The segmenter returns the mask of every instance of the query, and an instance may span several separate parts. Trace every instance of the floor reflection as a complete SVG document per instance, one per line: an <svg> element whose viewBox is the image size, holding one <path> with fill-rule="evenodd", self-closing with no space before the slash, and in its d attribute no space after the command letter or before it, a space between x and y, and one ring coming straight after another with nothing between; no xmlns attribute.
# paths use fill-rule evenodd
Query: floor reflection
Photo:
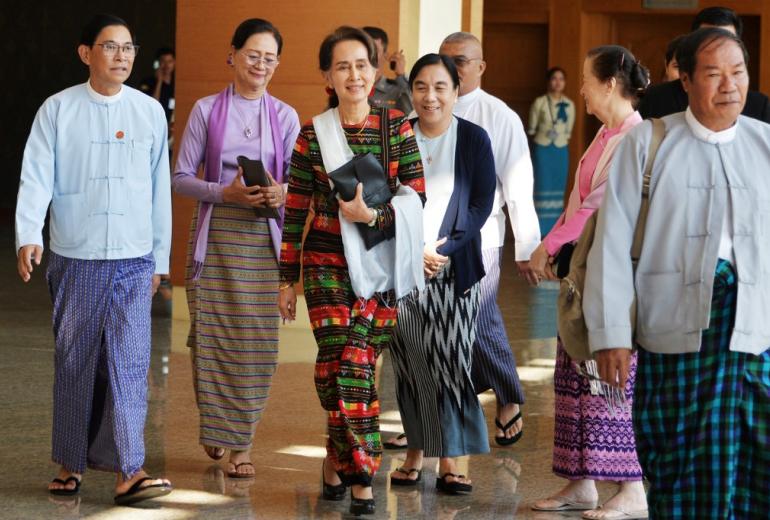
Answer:
<svg viewBox="0 0 770 520"><path fill-rule="evenodd" d="M154 474L163 474L173 481L175 492L142 508L129 509L112 506L112 475L90 471L85 474L81 496L67 500L54 500L44 488L57 469L50 461L51 397L53 353L50 319L50 306L41 269L36 269L34 281L25 287L15 274L15 260L5 248L0 259L0 283L4 294L0 302L0 346L4 355L0 368L0 436L3 448L0 452L0 496L3 500L0 518L169 519L347 519L348 500L330 503L319 499L321 460L324 454L324 416L315 396L312 376L315 347L309 330L300 326L282 329L281 359L263 421L257 428L252 454L258 475L252 480L227 479L224 465L209 460L197 443L198 418L192 390L190 361L185 347L186 325L168 315L165 301L155 307L161 311L154 319L149 411L146 430L147 470ZM493 448L490 454L462 459L461 470L474 480L474 493L467 497L441 496L435 492L436 460L427 459L421 483L414 489L390 490L387 473L399 465L404 452L386 451L374 485L378 519L403 519L566 518L570 515L530 512L529 503L558 489L562 483L549 472L553 424L553 399L552 384L556 288L529 288L516 276L512 253L507 252L500 300L528 399L524 408L525 432L522 440L510 449ZM393 392L393 374L385 352L379 381L383 431L398 432L401 427ZM491 433L494 416L494 399L490 393L482 397ZM1 236L12 239L8 229Z"/></svg>

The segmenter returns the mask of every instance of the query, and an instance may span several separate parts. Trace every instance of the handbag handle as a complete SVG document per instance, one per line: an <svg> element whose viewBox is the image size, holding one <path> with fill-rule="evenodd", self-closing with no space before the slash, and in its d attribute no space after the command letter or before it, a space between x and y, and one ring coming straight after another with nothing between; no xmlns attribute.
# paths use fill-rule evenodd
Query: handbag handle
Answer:
<svg viewBox="0 0 770 520"><path fill-rule="evenodd" d="M665 125L661 118L651 118L652 128L652 138L649 147L648 155L643 176L642 193L642 198L631 250L632 265L636 266L640 257L644 239L644 235L650 202L650 189L653 165L659 148L662 141L665 136Z"/></svg>

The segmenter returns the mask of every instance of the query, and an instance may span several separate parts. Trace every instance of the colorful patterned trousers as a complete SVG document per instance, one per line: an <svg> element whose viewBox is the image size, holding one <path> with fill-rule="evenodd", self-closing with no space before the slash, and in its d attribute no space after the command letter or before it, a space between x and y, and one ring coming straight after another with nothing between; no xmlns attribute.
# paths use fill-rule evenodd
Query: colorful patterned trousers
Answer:
<svg viewBox="0 0 770 520"><path fill-rule="evenodd" d="M52 459L72 472L81 473L88 467L122 473L124 478L129 478L143 467L144 459L144 428L147 409L147 377L150 358L151 336L150 315L152 294L151 289L154 261L151 256L122 260L83 260L66 258L51 252L49 260L47 278L53 305L53 328L55 339L54 414L53 418Z"/></svg>
<svg viewBox="0 0 770 520"><path fill-rule="evenodd" d="M770 509L770 353L755 355L729 351L729 345L734 323L737 289L735 272L729 263L720 259L716 271L709 328L703 332L700 352L684 354L656 354L640 349L634 408L634 420L639 458L645 474L651 484L648 495L649 519L743 519L768 518Z"/></svg>
<svg viewBox="0 0 770 520"><path fill-rule="evenodd" d="M397 310L394 304L385 304L378 296L365 300L356 298L352 291L346 268L327 265L319 266L305 264L304 269L304 288L311 324L318 347L318 352L315 369L315 384L322 407L328 412L328 432L327 453L341 479L348 485L356 484L369 486L380 464L382 451L379 427L380 406L374 382L375 363L382 347L389 342L396 322Z"/></svg>

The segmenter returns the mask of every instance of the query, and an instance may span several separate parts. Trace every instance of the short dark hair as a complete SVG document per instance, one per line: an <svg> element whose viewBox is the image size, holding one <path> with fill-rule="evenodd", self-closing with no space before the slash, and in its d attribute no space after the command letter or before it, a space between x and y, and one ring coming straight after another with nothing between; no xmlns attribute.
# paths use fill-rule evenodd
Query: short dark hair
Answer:
<svg viewBox="0 0 770 520"><path fill-rule="evenodd" d="M677 50L679 46L686 36L687 35L679 35L670 41L667 46L665 53L665 63L667 67L673 60L677 58Z"/></svg>
<svg viewBox="0 0 770 520"><path fill-rule="evenodd" d="M173 48L169 47L161 47L156 51L155 58L158 59L163 56L166 55L170 55L175 58L175 52Z"/></svg>
<svg viewBox="0 0 770 520"><path fill-rule="evenodd" d="M749 56L746 48L742 40L731 32L717 27L707 27L695 31L689 34L680 44L677 50L677 59L680 71L692 78L697 65L697 56L702 49L713 43L722 41L732 41L736 43L743 53L744 63L748 66L749 60Z"/></svg>
<svg viewBox="0 0 770 520"><path fill-rule="evenodd" d="M255 34L266 33L271 33L275 39L277 44L277 54L280 55L282 51L283 40L281 35L277 28L269 21L259 18L252 18L242 22L236 29L231 40L231 45L237 50L241 49L249 38Z"/></svg>
<svg viewBox="0 0 770 520"><path fill-rule="evenodd" d="M443 65L451 77L454 89L459 88L460 81L456 66L453 60L447 55L433 53L429 53L418 59L412 67L411 70L408 81L410 89L411 90L415 81L421 70L427 66L434 65Z"/></svg>
<svg viewBox="0 0 770 520"><path fill-rule="evenodd" d="M82 30L79 44L93 47L99 34L105 27L112 26L123 26L129 31L133 43L135 43L135 38L134 34L126 21L121 18L111 14L102 13L92 17Z"/></svg>
<svg viewBox="0 0 770 520"><path fill-rule="evenodd" d="M595 76L603 82L609 81L614 77L621 89L621 94L635 105L649 84L649 70L642 65L628 49L618 45L606 45L593 48L589 51L587 56L592 59L592 69Z"/></svg>
<svg viewBox="0 0 770 520"><path fill-rule="evenodd" d="M555 66L550 68L546 71L545 78L547 82L550 81L553 75L558 72L561 72L564 77L566 78L566 73L563 68L562 68L558 66Z"/></svg>
<svg viewBox="0 0 770 520"><path fill-rule="evenodd" d="M692 32L698 29L704 24L719 27L723 27L731 25L735 27L737 36L741 39L743 32L743 22L739 15L732 9L725 7L709 7L700 11L693 20L691 27Z"/></svg>
<svg viewBox="0 0 770 520"><path fill-rule="evenodd" d="M374 68L378 68L378 55L376 47L372 38L365 32L361 29L350 26L340 26L322 41L319 51L319 69L325 72L330 70L332 66L333 50L338 43L345 41L357 41L363 44L367 51L368 60ZM337 95L332 92L329 96L328 104L331 109L339 105L339 101Z"/></svg>
<svg viewBox="0 0 770 520"><path fill-rule="evenodd" d="M373 26L365 26L361 29L373 39L382 41L383 49L386 51L389 43L388 34L381 28Z"/></svg>

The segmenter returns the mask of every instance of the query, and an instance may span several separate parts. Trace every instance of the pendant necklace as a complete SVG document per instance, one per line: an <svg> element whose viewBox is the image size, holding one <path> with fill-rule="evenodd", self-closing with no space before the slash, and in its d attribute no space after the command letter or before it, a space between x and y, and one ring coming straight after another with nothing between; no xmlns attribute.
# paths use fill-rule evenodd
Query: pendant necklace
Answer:
<svg viewBox="0 0 770 520"><path fill-rule="evenodd" d="M232 104L236 110L238 116L244 126L243 132L245 137L249 139L253 136L253 131L250 124L246 120L234 99Z"/></svg>
<svg viewBox="0 0 770 520"><path fill-rule="evenodd" d="M433 152L436 145L436 138L430 138L423 136L420 139L423 144L426 151L426 161L428 165L432 164L433 158Z"/></svg>

